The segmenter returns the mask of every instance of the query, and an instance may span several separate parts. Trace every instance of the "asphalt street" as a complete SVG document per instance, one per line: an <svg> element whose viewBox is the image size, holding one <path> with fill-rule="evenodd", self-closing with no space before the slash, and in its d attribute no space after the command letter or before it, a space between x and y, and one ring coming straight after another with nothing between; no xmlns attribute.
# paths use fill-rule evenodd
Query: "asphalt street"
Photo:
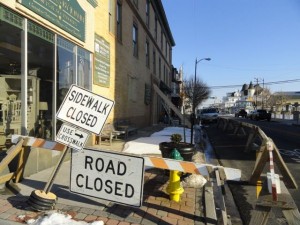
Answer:
<svg viewBox="0 0 300 225"><path fill-rule="evenodd" d="M257 186L249 183L249 179L251 176L255 166L256 156L256 151L252 151L246 152L244 151L248 137L247 135L233 135L233 131L225 131L216 124L208 124L204 129L207 134L219 164L226 167L241 169L242 173L241 181L226 181L233 196L234 202L242 220L243 224L248 224L250 221L257 202ZM287 223L279 208L272 208L267 224L272 225L282 225ZM269 167L267 166L263 172L261 177L264 180Z"/></svg>

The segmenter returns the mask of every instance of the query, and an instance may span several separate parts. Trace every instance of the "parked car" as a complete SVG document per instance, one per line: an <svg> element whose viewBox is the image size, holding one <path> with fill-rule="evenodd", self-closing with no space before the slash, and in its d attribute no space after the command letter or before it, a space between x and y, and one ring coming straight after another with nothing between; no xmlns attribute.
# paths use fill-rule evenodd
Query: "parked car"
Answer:
<svg viewBox="0 0 300 225"><path fill-rule="evenodd" d="M267 112L266 110L260 109L258 110L256 110L252 111L249 117L249 118L253 120L253 119L258 120L265 120L270 121L271 119L271 113Z"/></svg>
<svg viewBox="0 0 300 225"><path fill-rule="evenodd" d="M245 118L252 119L252 116L254 112L253 110L251 111L248 113L247 112L247 117Z"/></svg>
<svg viewBox="0 0 300 225"><path fill-rule="evenodd" d="M247 117L247 113L245 109L240 109L239 111L235 113L235 117L241 117L246 118Z"/></svg>
<svg viewBox="0 0 300 225"><path fill-rule="evenodd" d="M201 110L199 115L198 115L201 121L205 123L206 122L216 122L218 118L219 114L219 110L216 108L206 108Z"/></svg>

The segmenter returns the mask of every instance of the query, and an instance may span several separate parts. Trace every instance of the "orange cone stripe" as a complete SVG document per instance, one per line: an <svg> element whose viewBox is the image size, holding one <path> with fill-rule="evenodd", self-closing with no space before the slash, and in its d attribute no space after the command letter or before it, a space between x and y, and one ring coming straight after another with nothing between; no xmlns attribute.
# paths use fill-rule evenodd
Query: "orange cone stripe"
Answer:
<svg viewBox="0 0 300 225"><path fill-rule="evenodd" d="M164 169L168 169L168 165L166 163L163 158L151 158L151 162L152 162L154 167Z"/></svg>
<svg viewBox="0 0 300 225"><path fill-rule="evenodd" d="M60 143L56 143L54 149L58 151L63 151L66 146Z"/></svg>
<svg viewBox="0 0 300 225"><path fill-rule="evenodd" d="M46 149L53 150L62 151L65 147L65 145L52 141L50 141L43 139L31 137L18 135L13 135L12 138L12 143L17 143L20 138L24 138L24 141L23 146L27 146L38 147Z"/></svg>
<svg viewBox="0 0 300 225"><path fill-rule="evenodd" d="M34 147L42 147L45 143L46 141L43 139L35 139L34 143L31 145Z"/></svg>
<svg viewBox="0 0 300 225"><path fill-rule="evenodd" d="M184 170L188 173L191 173L200 174L200 173L195 165L195 164L192 163L180 162L180 164Z"/></svg>

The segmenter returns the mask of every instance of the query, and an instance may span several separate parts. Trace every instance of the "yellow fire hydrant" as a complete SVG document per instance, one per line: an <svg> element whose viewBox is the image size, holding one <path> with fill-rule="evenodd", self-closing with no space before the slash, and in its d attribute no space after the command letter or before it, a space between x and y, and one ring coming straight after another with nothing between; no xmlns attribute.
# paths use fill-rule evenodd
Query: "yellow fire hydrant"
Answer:
<svg viewBox="0 0 300 225"><path fill-rule="evenodd" d="M178 202L180 201L180 197L184 190L181 186L180 181L180 177L182 173L179 171L170 171L169 182L169 183L166 190L170 197L170 199L176 202ZM183 160L179 152L176 148L174 148L170 155L170 158L173 159L179 160Z"/></svg>

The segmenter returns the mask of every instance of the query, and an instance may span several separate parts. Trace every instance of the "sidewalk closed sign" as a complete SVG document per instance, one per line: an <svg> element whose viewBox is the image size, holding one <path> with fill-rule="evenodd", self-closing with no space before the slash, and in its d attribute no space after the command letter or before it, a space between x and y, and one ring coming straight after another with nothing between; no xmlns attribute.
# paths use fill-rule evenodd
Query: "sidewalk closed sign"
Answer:
<svg viewBox="0 0 300 225"><path fill-rule="evenodd" d="M95 197L127 205L139 207L142 203L144 170L144 158L137 156L131 156L110 152L100 150L88 149L85 148L83 152L77 152L72 150L71 168L70 191L81 194Z"/></svg>
<svg viewBox="0 0 300 225"><path fill-rule="evenodd" d="M114 105L114 101L105 98L75 85L72 85L69 90L66 96L57 113L57 118L63 121L68 122L74 125L99 135L108 116Z"/></svg>

